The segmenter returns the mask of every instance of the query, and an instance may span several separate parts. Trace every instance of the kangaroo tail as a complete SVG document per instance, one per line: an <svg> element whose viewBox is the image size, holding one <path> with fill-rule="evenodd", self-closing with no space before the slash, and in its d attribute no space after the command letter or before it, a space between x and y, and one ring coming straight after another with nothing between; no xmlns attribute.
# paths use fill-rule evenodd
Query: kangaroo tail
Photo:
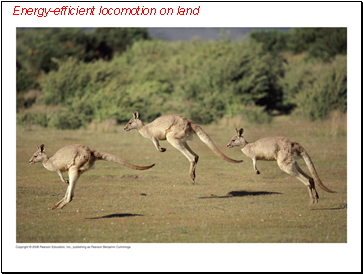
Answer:
<svg viewBox="0 0 363 274"><path fill-rule="evenodd" d="M191 127L193 130L202 141L217 155L224 160L233 163L239 163L244 161L242 160L235 160L228 157L221 152L216 146L208 135L203 131L201 127L193 122L190 122Z"/></svg>
<svg viewBox="0 0 363 274"><path fill-rule="evenodd" d="M327 188L322 182L319 177L317 173L314 165L310 157L303 147L300 144L299 147L297 149L299 156L302 157L306 164L314 180L319 186L321 188L325 191L331 193L336 193L336 191L333 191Z"/></svg>
<svg viewBox="0 0 363 274"><path fill-rule="evenodd" d="M104 160L113 162L118 163L129 168L137 170L146 170L151 168L156 164L153 164L149 166L139 166L129 163L118 157L114 155L97 151L94 150L92 151L97 161L98 160Z"/></svg>

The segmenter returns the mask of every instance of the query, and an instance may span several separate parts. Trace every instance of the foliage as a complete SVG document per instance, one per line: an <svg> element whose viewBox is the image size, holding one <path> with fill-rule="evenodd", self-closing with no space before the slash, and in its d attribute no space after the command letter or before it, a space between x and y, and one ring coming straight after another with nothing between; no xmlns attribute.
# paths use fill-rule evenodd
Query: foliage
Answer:
<svg viewBox="0 0 363 274"><path fill-rule="evenodd" d="M145 40L149 39L146 29L142 28L96 28L91 32L89 33L93 40L93 44L95 49L95 57L104 59L108 60L112 59L113 55L118 53L118 54L123 52L136 41L145 39Z"/></svg>
<svg viewBox="0 0 363 274"><path fill-rule="evenodd" d="M311 57L319 58L325 61L327 61L338 54L347 54L347 28L294 28L289 32L288 45L288 49L291 50L295 53L300 53L306 50Z"/></svg>
<svg viewBox="0 0 363 274"><path fill-rule="evenodd" d="M21 91L25 91L27 90L36 88L37 84L34 76L32 72L25 69L17 62L16 67L16 90L18 94Z"/></svg>
<svg viewBox="0 0 363 274"><path fill-rule="evenodd" d="M252 124L258 123L259 124L267 124L271 123L272 119L272 116L270 115L265 111L263 107L256 106L252 105L247 105L249 106L244 107L242 112L247 121Z"/></svg>
<svg viewBox="0 0 363 274"><path fill-rule="evenodd" d="M46 112L34 112L26 111L28 112L23 112L17 115L17 124L24 125L39 125L43 127L47 127L49 124L49 118Z"/></svg>
<svg viewBox="0 0 363 274"><path fill-rule="evenodd" d="M72 57L76 60L87 62L99 59L110 60L115 53L121 53L127 49L133 42L142 39L149 39L145 28L97 28L87 31L77 28L38 28L36 29L17 29L17 91L19 92L27 89L34 88L41 72L47 73L58 69L58 63L52 61L53 58L65 61L68 57Z"/></svg>
<svg viewBox="0 0 363 274"><path fill-rule="evenodd" d="M250 39L252 39L263 44L263 48L265 51L274 52L280 52L286 50L287 46L287 33L283 32L279 30L266 30L262 29L262 30L255 31L251 31L249 34Z"/></svg>
<svg viewBox="0 0 363 274"><path fill-rule="evenodd" d="M50 126L52 126L61 129L75 129L80 127L85 126L92 121L94 113L93 107L92 107L91 103L83 98L82 100L75 98L67 101L67 106L62 108L58 111L53 116L50 121Z"/></svg>
<svg viewBox="0 0 363 274"><path fill-rule="evenodd" d="M286 72L285 78L283 80L284 89L289 101L293 103L296 107L294 111L294 115L302 116L311 120L326 119L333 110L338 110L344 113L347 111L347 60L346 56L337 56L331 64L325 64L313 62L299 62L296 64L292 64L292 68Z"/></svg>
<svg viewBox="0 0 363 274"><path fill-rule="evenodd" d="M146 40L147 36L137 29L124 30L116 29L95 29L92 35L95 45L105 42L113 51L97 57L89 51L79 51L82 47L71 46L69 55L65 53L59 58L53 56L46 67L52 68L48 72L44 69L37 80L41 94L34 105L58 106L56 111L48 114L48 126L65 129L82 127L93 120L98 121L113 119L122 124L131 118L131 111L138 110L143 121L149 122L163 114L177 113L186 116L198 123L207 124L219 120L224 116L245 115L249 121L268 124L271 113L292 113L314 120L327 118L330 112L337 109L344 113L347 106L347 61L345 55L335 55L325 62L320 58L312 57L313 48L323 44L330 39L344 41L344 32L340 40L336 38L342 29L323 30L319 29L292 30L283 34L276 31L253 32L249 41L232 41L222 37L216 41L201 41L195 38L190 42L170 42L159 40ZM42 64L42 54L35 52L36 62L25 56L23 50L16 58L24 57L23 65L19 64L19 74L26 72L27 64ZM315 43L314 47L306 45L300 49L306 51L298 54L288 48L293 48L292 37L304 37L306 43ZM324 39L317 34L332 32L332 37ZM70 37L76 37L79 30L69 29ZM86 40L91 38L90 33L84 32L79 36ZM54 35L61 37L62 31L57 30ZM123 51L120 56L112 53Z"/></svg>
<svg viewBox="0 0 363 274"><path fill-rule="evenodd" d="M61 103L68 114L74 111L72 102L76 100L87 101L93 115L85 115L90 119L102 120L112 118L116 119L120 122L127 121L130 117L131 111L137 109L145 121L149 121L165 113L182 113L197 122L206 124L217 120L226 114L233 115L239 113L245 104L258 105L267 110L277 109L282 92L278 80L282 75L282 65L270 53L264 53L260 44L240 42L235 44L225 40L217 42L207 42L195 41L191 43L182 42L170 44L156 39L155 41L141 41L135 44L121 56L115 58L109 62L100 60L89 63L80 62L74 58L70 58L65 61L53 60L60 68L56 71L52 71L47 74L43 73L39 80L43 93L40 102L48 105ZM60 126L56 122L52 125ZM60 114L59 119L64 116ZM81 126L80 123L73 124Z"/></svg>
<svg viewBox="0 0 363 274"><path fill-rule="evenodd" d="M327 61L339 54L346 54L347 50L347 28L292 28L289 32L282 32L278 30L265 31L267 30L254 31L250 33L249 37L254 40L263 44L264 50L275 53L286 51L291 51L295 54L306 52L308 53L308 57L318 58L324 61Z"/></svg>

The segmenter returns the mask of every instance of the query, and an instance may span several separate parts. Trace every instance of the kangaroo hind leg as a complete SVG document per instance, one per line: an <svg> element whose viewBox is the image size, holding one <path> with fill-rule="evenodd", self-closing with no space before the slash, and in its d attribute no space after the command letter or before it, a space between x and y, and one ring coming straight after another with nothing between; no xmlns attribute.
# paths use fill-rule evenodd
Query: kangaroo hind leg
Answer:
<svg viewBox="0 0 363 274"><path fill-rule="evenodd" d="M194 157L193 161L194 163L195 164L191 165L189 173L193 175L194 179L195 177L195 171L197 163L198 163L199 157L196 153L193 152L189 146L186 141L184 142L183 143L185 147ZM193 177L192 180L193 178L193 183L195 183Z"/></svg>
<svg viewBox="0 0 363 274"><path fill-rule="evenodd" d="M308 189L310 198L312 203L317 203L318 201L318 197L313 180L310 180L310 177L303 172L300 167L297 167L297 163L294 161L284 161L278 160L277 162L281 170L282 170L290 175L295 177L305 185Z"/></svg>
<svg viewBox="0 0 363 274"><path fill-rule="evenodd" d="M192 152L188 145L187 145L185 141L184 142L178 139L166 136L169 143L181 152L182 152L185 157L187 158L190 163L190 167L189 174L193 182L194 185L195 183L195 176L196 178L195 172L196 166L199 158L200 157L193 152Z"/></svg>
<svg viewBox="0 0 363 274"><path fill-rule="evenodd" d="M72 201L72 199L74 196L74 192L76 183L80 175L79 169L75 167L71 167L69 170L68 175L69 173L69 183L65 196L57 203L51 208L52 210L57 209L61 209L67 204Z"/></svg>
<svg viewBox="0 0 363 274"><path fill-rule="evenodd" d="M300 167L296 161L295 163L296 169L306 178L308 179L310 184L311 190L312 199L316 198L316 202L318 202L319 196L315 187L315 183L313 178L306 174Z"/></svg>

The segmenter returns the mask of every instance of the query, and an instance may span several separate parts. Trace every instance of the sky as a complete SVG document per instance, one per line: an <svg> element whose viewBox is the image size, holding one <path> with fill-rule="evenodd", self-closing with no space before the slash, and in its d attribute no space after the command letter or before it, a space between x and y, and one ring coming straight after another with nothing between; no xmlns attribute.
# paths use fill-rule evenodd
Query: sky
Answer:
<svg viewBox="0 0 363 274"><path fill-rule="evenodd" d="M238 27L229 28L229 27L224 28L208 27L201 28L199 27L190 28L182 27L174 28L176 27L164 28L153 27L151 28L147 28L150 36L154 38L160 38L166 40L176 40L191 41L192 39L197 37L201 40L217 40L223 32L223 35L228 33L230 39L232 40L241 39L249 33L249 31L263 29L259 28L248 27L244 28ZM282 31L286 31L291 28L263 28L266 30L278 29Z"/></svg>

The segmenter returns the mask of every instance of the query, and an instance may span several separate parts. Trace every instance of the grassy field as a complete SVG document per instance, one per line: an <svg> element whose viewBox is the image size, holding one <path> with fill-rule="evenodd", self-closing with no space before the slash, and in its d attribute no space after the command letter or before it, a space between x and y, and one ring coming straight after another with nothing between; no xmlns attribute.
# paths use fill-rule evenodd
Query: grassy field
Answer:
<svg viewBox="0 0 363 274"><path fill-rule="evenodd" d="M237 118L225 120L218 124L202 127L225 154L232 158L245 160L240 164L231 164L219 158L196 136L190 146L200 157L196 172L196 185L192 185L188 175L189 163L183 155L165 141L160 145L168 150L164 153L158 152L150 140L144 139L137 131L123 132L123 126L110 125L106 131L101 125L73 131L67 130L42 129L35 127L17 127L16 162L16 243L347 243L347 148L346 123L340 126L330 121L313 123L296 121L289 117L275 117L271 125L250 125L243 123ZM320 199L318 204L311 204L307 189L301 182L281 171L275 162L257 162L261 175L254 174L252 160L244 156L238 148L228 149L226 145L235 133L234 127L244 125L246 139L251 142L267 136L286 136L302 144L311 157L321 179L328 188L338 192L334 194L325 192L317 186ZM46 170L41 164L29 165L28 161L36 149L35 145L44 143L47 156L52 156L57 150L66 145L80 143L95 149L117 155L125 160L138 165L157 164L152 169L145 171L135 171L111 162L101 161L96 162L96 169L84 173L78 180L73 201L61 210L49 209L65 195L66 184L62 183L56 173ZM301 167L307 172L306 164L299 160Z"/></svg>

